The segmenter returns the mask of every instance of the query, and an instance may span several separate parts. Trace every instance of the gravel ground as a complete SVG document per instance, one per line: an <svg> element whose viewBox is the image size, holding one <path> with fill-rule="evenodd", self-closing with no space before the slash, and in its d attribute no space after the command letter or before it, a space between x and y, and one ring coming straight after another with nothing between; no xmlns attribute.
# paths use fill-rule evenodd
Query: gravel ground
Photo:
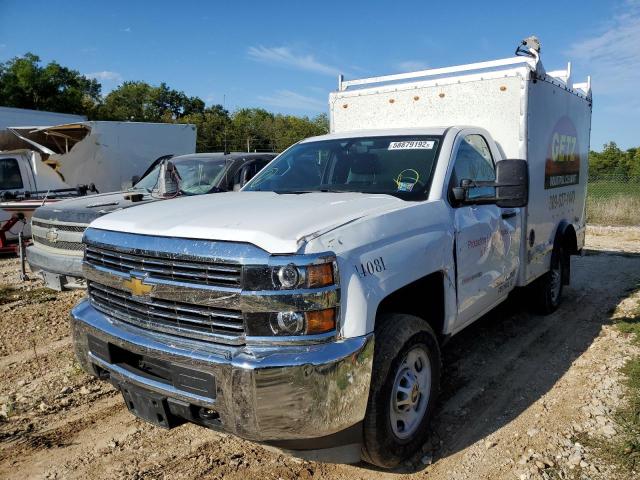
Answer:
<svg viewBox="0 0 640 480"><path fill-rule="evenodd" d="M611 326L612 319L634 309L640 296L636 291L640 277L640 228L589 228L586 256L573 259L572 285L565 290L565 302L555 314L543 318L522 308L524 294L517 295L454 338L444 349L443 393L433 425L433 436L417 457L393 472L376 470L364 465L339 465L305 462L227 435L188 425L167 431L143 423L129 414L117 392L83 373L73 359L67 319L68 311L84 292L55 293L43 289L40 281L19 282L17 260L0 258L0 478L145 478L216 478L252 480L310 478L365 479L373 478L486 479L572 478L621 479L634 477L615 469L577 440L584 436L615 439L617 427L610 414L625 400L618 369L632 356L640 353L630 340Z"/></svg>

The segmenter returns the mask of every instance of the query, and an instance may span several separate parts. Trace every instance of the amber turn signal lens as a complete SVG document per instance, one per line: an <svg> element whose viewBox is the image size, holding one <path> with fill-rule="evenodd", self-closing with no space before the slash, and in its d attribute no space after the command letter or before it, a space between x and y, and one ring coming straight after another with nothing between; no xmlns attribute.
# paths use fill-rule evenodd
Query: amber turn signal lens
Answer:
<svg viewBox="0 0 640 480"><path fill-rule="evenodd" d="M305 312L307 329L306 334L318 334L327 332L335 329L336 325L336 320L335 318L336 312L334 308L329 309Z"/></svg>
<svg viewBox="0 0 640 480"><path fill-rule="evenodd" d="M316 288L331 285L334 283L333 272L333 265L330 263L325 263L323 264L307 266L307 284L308 288Z"/></svg>

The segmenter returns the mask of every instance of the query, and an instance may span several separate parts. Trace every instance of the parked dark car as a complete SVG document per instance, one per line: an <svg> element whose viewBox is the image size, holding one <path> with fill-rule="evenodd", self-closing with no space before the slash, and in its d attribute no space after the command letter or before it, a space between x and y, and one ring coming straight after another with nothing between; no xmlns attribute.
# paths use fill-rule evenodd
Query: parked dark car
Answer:
<svg viewBox="0 0 640 480"><path fill-rule="evenodd" d="M208 194L217 192L238 190L277 155L270 153L202 153L178 156L169 159L165 157L156 160L133 188L124 192L105 193L66 200L36 208L32 218L32 235L33 245L27 248L27 260L32 270L43 277L48 287L57 290L68 288L85 288L82 270L84 247L82 240L84 231L93 220L112 211L179 196ZM159 195L162 164L171 161L179 177L177 192L171 196Z"/></svg>

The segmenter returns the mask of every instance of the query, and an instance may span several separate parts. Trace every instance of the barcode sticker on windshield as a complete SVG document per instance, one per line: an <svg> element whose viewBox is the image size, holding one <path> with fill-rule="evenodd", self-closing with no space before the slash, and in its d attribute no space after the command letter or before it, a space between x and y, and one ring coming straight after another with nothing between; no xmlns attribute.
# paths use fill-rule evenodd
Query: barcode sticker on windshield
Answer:
<svg viewBox="0 0 640 480"><path fill-rule="evenodd" d="M393 150L416 149L433 149L435 142L433 141L421 141L415 140L417 141L410 141L390 142L389 147L388 145L388 150Z"/></svg>

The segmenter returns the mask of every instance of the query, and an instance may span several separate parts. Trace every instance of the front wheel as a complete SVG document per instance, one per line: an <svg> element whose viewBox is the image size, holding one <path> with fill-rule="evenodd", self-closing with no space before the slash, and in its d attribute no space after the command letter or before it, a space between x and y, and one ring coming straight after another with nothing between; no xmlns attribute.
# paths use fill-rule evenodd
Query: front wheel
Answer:
<svg viewBox="0 0 640 480"><path fill-rule="evenodd" d="M363 452L363 460L383 468L393 468L416 453L427 440L429 419L432 413L438 393L441 367L440 352L435 333L424 320L410 315L400 314L383 315L378 319L379 325L376 331L372 381L367 411L364 421L363 434L364 439Z"/></svg>

